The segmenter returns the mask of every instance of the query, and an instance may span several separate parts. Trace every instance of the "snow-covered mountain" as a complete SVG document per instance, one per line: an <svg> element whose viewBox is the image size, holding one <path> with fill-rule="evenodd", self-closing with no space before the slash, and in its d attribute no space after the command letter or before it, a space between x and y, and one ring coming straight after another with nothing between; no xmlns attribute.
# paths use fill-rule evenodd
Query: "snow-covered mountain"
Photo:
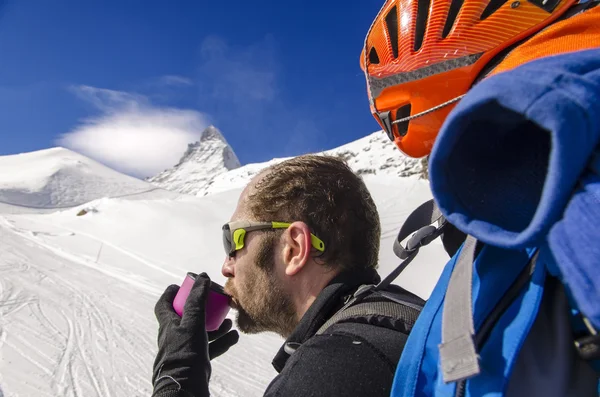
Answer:
<svg viewBox="0 0 600 397"><path fill-rule="evenodd" d="M161 190L155 186L135 178L120 173L84 156L64 148L59 147L33 152L7 156L0 156L0 205L21 208L36 208L41 209L73 207L103 197L111 197L119 195L129 195Z"/></svg>
<svg viewBox="0 0 600 397"><path fill-rule="evenodd" d="M206 194L206 189L212 182L214 178L226 172L237 168L241 165L237 157L219 130L215 126L210 126L203 131L199 141L189 145L179 163L172 168L164 171L147 181L162 188L180 193L202 196Z"/></svg>
<svg viewBox="0 0 600 397"><path fill-rule="evenodd" d="M244 186L255 175L268 166L285 160L287 158L278 158L267 162L250 164L240 167L235 154L215 127L208 127L219 134L214 137L192 144L177 166L150 179L149 181L165 189L198 196L202 196ZM372 175L396 177L402 177L420 174L423 170L421 160L405 157L388 138L381 132L376 132L365 137L331 150L322 152L322 154L333 155L345 159L355 172L362 175ZM227 159L235 159L227 163Z"/></svg>
<svg viewBox="0 0 600 397"><path fill-rule="evenodd" d="M364 176L372 175L374 176L389 177L393 179L421 174L424 169L420 160L407 157L401 153L391 141L381 132L376 132L365 137L341 146L337 148L319 153L339 157L347 161L348 165L358 174ZM265 168L273 164L286 160L288 158L277 158L267 162L250 164L216 176L205 188L205 194L212 194L244 186L257 174Z"/></svg>

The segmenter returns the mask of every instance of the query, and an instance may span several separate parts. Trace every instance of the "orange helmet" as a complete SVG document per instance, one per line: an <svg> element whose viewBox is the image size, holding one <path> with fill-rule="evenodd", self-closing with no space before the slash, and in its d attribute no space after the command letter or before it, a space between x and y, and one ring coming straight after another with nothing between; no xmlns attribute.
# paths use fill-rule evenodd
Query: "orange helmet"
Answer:
<svg viewBox="0 0 600 397"><path fill-rule="evenodd" d="M515 45L547 26L567 11L577 0L387 0L369 29L361 56L361 67L365 73L371 109L374 116L383 129L403 153L412 157L422 157L429 154L442 124L455 103L467 92L495 56L508 51Z"/></svg>

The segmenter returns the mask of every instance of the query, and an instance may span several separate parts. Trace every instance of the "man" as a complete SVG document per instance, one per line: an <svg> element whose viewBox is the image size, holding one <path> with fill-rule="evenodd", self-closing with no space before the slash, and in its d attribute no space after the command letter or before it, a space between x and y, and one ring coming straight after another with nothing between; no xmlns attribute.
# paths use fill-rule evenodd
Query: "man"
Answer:
<svg viewBox="0 0 600 397"><path fill-rule="evenodd" d="M272 362L279 374L266 389L265 396L389 396L395 369L412 322L376 315L358 317L320 329L353 295L361 285L378 283L380 279L376 272L381 232L377 209L363 181L342 161L334 157L307 155L288 160L270 167L254 178L243 191L231 220L223 228L226 259L221 272L228 278L225 289L232 297L233 306L237 311L237 326L244 333L275 332L287 339ZM159 351L155 364L153 381L155 397L184 396L207 396L211 359L223 353L238 340L228 321L216 332L207 334L204 328L204 307L209 281L207 275L200 275L187 300L183 318L179 319L171 306L178 287L170 286L156 304L156 314L160 324ZM397 287L394 292L411 306L422 307L423 300Z"/></svg>

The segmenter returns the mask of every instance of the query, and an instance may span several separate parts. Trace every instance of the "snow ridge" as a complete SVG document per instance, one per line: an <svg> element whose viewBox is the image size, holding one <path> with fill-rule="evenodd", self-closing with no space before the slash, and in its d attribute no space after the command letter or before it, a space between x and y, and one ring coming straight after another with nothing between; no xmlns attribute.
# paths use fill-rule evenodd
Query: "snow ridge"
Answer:
<svg viewBox="0 0 600 397"><path fill-rule="evenodd" d="M388 177L395 179L399 177L408 177L414 175L420 175L423 171L422 160L410 158L402 154L390 140L382 132L376 132L365 137L331 150L324 151L316 154L332 155L344 159L357 174L364 176L370 175ZM265 168L289 158L276 158L267 162L250 164L244 166L216 176L198 191L197 196L203 196L225 191L230 189L244 187L251 179Z"/></svg>
<svg viewBox="0 0 600 397"><path fill-rule="evenodd" d="M215 127L210 127L206 140L191 144L179 163L174 167L150 179L149 182L168 190L198 196L204 196L244 186L249 182L251 178L265 168L289 158L276 158L266 162L249 164L241 167L232 149L227 145L223 146L224 139L219 131ZM335 156L344 159L355 172L360 175L373 175L395 177L406 177L414 175L420 175L423 171L422 160L410 158L402 154L383 132L379 131L360 139L337 148L318 153ZM218 141L223 143L218 147L224 149L222 154L213 149L213 145L218 145Z"/></svg>
<svg viewBox="0 0 600 397"><path fill-rule="evenodd" d="M164 171L147 181L162 188L180 193L202 196L206 194L206 187L210 185L212 180L219 175L240 167L240 162L222 134L216 127L210 126L203 131L199 141L189 144L179 163L172 168Z"/></svg>
<svg viewBox="0 0 600 397"><path fill-rule="evenodd" d="M156 190L156 186L132 177L120 173L82 155L61 147L8 156L0 156L0 203L23 207L38 208L62 208L76 206L99 198L120 195L127 195Z"/></svg>

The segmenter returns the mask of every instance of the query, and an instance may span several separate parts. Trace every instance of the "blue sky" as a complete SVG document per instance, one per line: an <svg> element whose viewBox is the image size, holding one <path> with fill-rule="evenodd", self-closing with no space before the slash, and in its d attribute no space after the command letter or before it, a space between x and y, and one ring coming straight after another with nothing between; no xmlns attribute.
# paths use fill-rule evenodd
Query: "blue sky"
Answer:
<svg viewBox="0 0 600 397"><path fill-rule="evenodd" d="M21 1L11 0L3 3L0 14L0 156L62 145L72 147L113 167L138 176L146 176L177 161L188 142L194 141L206 125L213 124L220 129L242 162L247 163L332 148L359 138L379 129L369 110L363 75L359 67L359 56L365 34L384 0L369 0L358 2L310 0L300 1L143 1L125 0ZM140 163L138 168L124 166L118 158L127 157Z"/></svg>

